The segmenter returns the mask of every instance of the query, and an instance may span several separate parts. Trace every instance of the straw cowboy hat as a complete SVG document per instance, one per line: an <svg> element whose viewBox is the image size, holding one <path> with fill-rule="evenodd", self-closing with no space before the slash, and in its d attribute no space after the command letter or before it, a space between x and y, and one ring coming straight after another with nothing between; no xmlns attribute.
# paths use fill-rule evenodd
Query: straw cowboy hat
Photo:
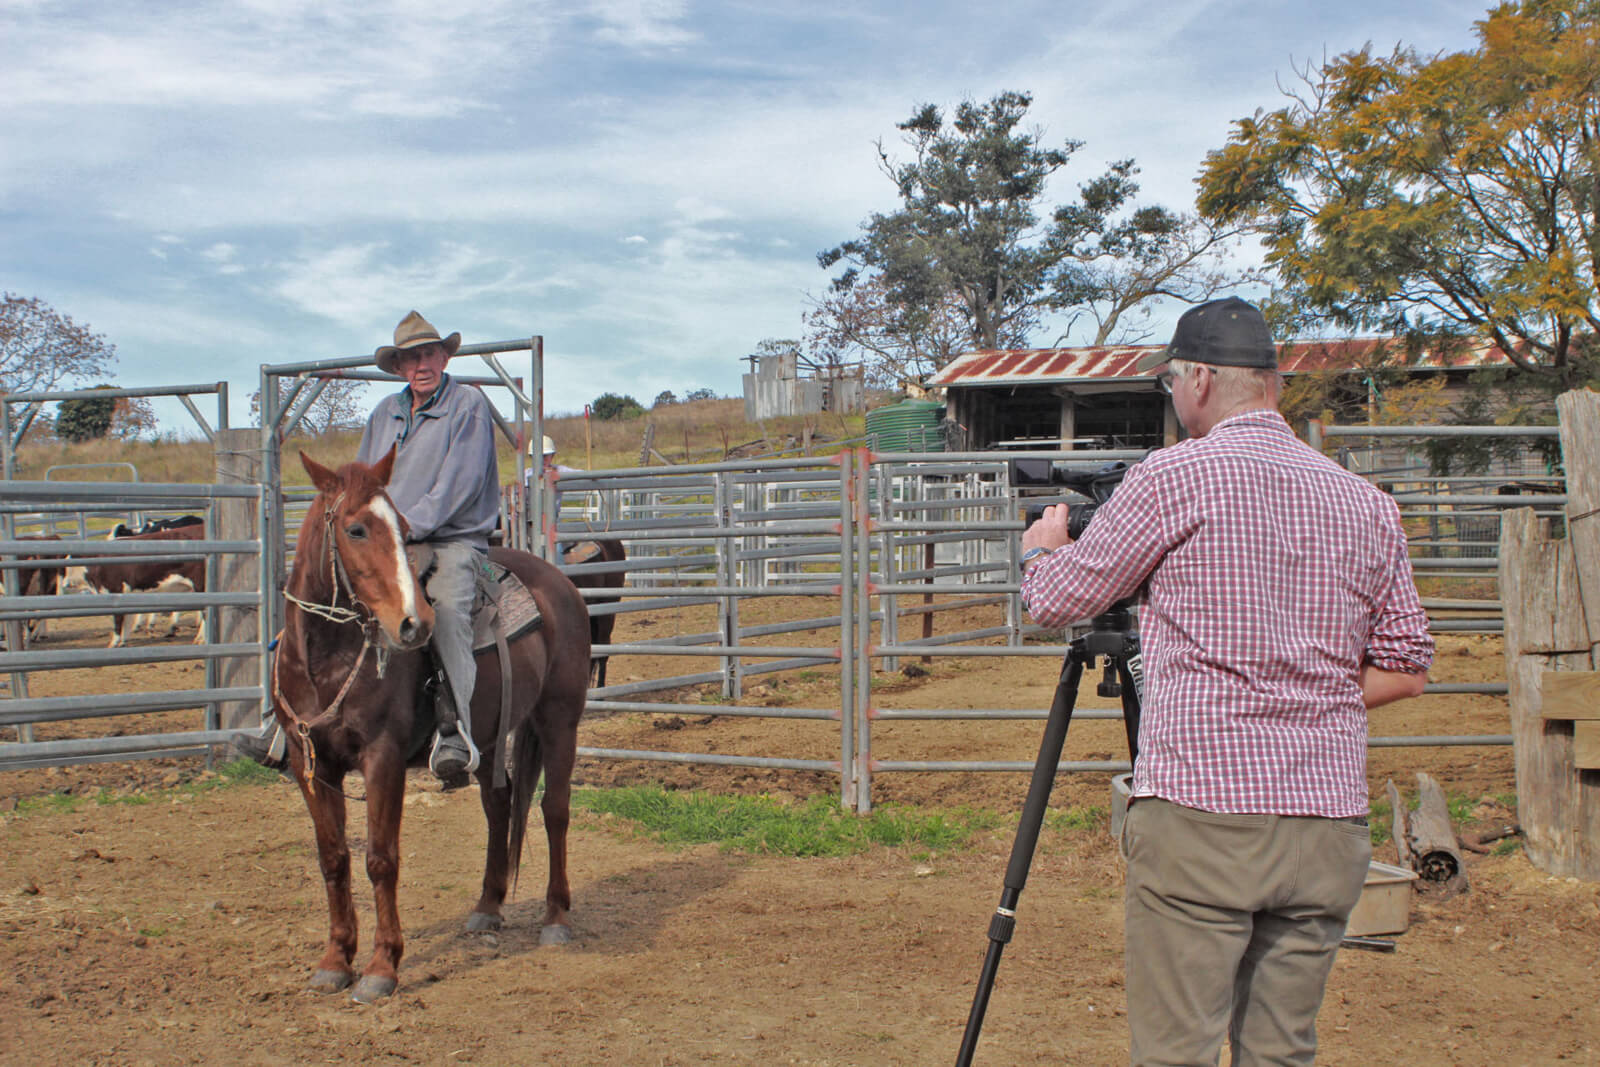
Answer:
<svg viewBox="0 0 1600 1067"><path fill-rule="evenodd" d="M400 374L395 364L399 351L433 343L442 343L449 355L453 356L460 346L461 336L458 331L442 339L436 328L413 309L398 324L394 333L394 345L380 346L375 353L375 360L380 369L391 374Z"/></svg>

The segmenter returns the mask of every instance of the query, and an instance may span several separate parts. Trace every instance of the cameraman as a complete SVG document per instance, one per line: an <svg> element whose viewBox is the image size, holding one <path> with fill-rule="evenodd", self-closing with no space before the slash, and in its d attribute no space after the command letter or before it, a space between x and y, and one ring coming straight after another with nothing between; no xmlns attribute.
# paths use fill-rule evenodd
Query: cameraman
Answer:
<svg viewBox="0 0 1600 1067"><path fill-rule="evenodd" d="M1396 506L1390 498L1296 439L1276 409L1281 387L1274 344L1260 311L1235 297L1194 306L1181 317L1169 346L1141 361L1140 371L1161 367L1160 379L1191 438L1137 463L1076 543L1067 534L1068 507L1053 506L1023 534L1023 599L1034 621L1055 627L1099 614L1121 598L1143 591L1140 622L1145 688L1131 799L1121 843L1126 860L1125 957L1131 1059L1134 1064L1215 1064L1226 1033L1236 1064L1302 1064L1314 1060L1316 1017L1335 953L1368 871L1367 709L1421 693L1434 654Z"/></svg>

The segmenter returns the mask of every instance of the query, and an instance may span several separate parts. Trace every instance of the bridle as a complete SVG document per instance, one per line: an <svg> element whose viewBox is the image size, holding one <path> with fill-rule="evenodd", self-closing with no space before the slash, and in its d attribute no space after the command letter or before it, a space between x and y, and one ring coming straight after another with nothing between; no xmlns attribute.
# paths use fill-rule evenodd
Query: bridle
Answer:
<svg viewBox="0 0 1600 1067"><path fill-rule="evenodd" d="M298 714L281 691L279 663L282 651L281 638L273 660L273 696L295 727L289 735L297 739L305 755L303 775L308 790L313 789L316 754L310 731L336 717L358 674L369 650L377 648L376 668L379 679L384 675L389 654L388 646L375 640L378 625L374 614L355 594L339 552L333 527L336 515L344 499L343 492L330 505L324 505L324 553L328 560L329 580L333 591L330 604L305 601L284 589L285 599L301 610L339 625L360 623L363 634L363 644L338 693L320 713L308 720ZM341 589L354 607L343 607L338 603Z"/></svg>

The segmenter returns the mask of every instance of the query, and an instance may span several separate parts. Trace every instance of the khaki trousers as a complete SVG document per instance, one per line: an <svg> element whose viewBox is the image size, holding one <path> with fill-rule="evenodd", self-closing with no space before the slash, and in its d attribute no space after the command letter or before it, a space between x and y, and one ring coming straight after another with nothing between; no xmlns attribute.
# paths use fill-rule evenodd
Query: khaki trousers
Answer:
<svg viewBox="0 0 1600 1067"><path fill-rule="evenodd" d="M1372 853L1368 827L1350 821L1317 817L1218 814L1184 807L1155 798L1137 798L1124 819L1122 847L1127 860L1125 950L1131 1062L1138 1066L1216 1064L1225 1034L1231 1043L1233 1065L1312 1064L1316 1049L1315 1021L1338 945L1363 886Z"/></svg>

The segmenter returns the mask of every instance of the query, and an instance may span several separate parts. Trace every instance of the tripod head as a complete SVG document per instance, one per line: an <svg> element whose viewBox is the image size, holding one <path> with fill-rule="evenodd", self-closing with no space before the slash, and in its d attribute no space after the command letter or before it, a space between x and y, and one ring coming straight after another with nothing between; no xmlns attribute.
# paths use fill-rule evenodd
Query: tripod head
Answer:
<svg viewBox="0 0 1600 1067"><path fill-rule="evenodd" d="M1080 654L1086 666L1093 667L1096 656L1105 658L1103 674L1096 691L1101 697L1119 697L1122 693L1118 664L1130 670L1136 689L1142 688L1142 673L1139 668L1139 644L1132 611L1137 601L1130 597L1116 601L1112 606L1091 620L1089 632L1076 639L1073 644L1078 650L1069 652L1069 657Z"/></svg>

